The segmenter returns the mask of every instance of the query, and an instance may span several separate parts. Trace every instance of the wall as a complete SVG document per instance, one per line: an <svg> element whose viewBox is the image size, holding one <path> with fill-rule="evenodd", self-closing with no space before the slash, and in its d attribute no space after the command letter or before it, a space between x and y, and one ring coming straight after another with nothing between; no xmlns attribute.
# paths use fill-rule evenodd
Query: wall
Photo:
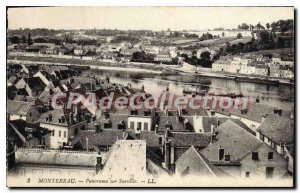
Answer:
<svg viewBox="0 0 300 193"><path fill-rule="evenodd" d="M131 116L133 117L128 117L128 126L130 129L130 122L134 122L134 129L136 133L140 133L140 131L144 131L146 130L150 131L151 129L152 122L150 117L139 117ZM138 124L138 122L141 122L141 126L140 130L137 130ZM148 129L145 129L144 127L144 123L148 123Z"/></svg>
<svg viewBox="0 0 300 193"><path fill-rule="evenodd" d="M274 167L274 178L279 178L286 174L288 170L288 166L287 162L284 157L280 155L275 151L267 145L263 143L261 146L260 146L255 150L252 151L254 152L258 152L258 154L259 160L252 160L252 152L251 152L244 157L241 161L241 177L245 177L245 172L250 172L250 177L258 177L265 178L266 174L266 167ZM273 158L272 160L268 160L268 154L269 152L273 152Z"/></svg>

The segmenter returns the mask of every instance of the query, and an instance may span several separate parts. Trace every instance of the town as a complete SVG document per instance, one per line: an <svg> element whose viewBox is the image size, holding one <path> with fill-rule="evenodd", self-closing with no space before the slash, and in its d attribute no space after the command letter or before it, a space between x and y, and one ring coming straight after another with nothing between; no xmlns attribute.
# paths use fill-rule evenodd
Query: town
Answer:
<svg viewBox="0 0 300 193"><path fill-rule="evenodd" d="M102 98L114 95L113 102L121 103L119 97L129 98L138 93L144 93L146 98L136 97L133 104L143 104L155 95L171 95L174 88L167 84L162 84L163 89L152 92L149 84L134 84L144 78L139 73L145 73L149 79L156 77L178 77L212 77L222 81L228 80L242 83L246 82L255 85L268 85L266 92L273 91L269 85L279 88L283 85L293 89L295 69L294 58L294 20L279 20L269 24L238 24L236 29L227 29L221 28L202 31L177 31L169 29L160 31L146 30L120 30L101 29L73 30L29 29L8 29L7 62L6 70L7 88L7 170L9 176L25 178L35 176L49 179L54 176L65 177L87 177L83 180L116 179L120 176L128 181L151 178L158 179L162 176L178 176L183 177L198 176L207 178L293 180L294 173L295 133L293 99L279 102L291 104L285 108L267 101L264 97L238 92L213 92L208 89L192 90L184 89L179 92L190 100L198 96L214 96L231 98L246 97L250 100L250 105L243 109L205 108L192 109L166 105L162 107L135 109L124 103L120 104L123 108L102 109L91 106L82 109L83 101L72 103L71 108L67 108L70 98L74 94L85 96L94 94L98 106ZM132 81L116 81L127 73L131 74ZM54 102L62 108L54 108L53 99L59 92L63 95ZM118 76L107 74L108 70L118 72Z"/></svg>

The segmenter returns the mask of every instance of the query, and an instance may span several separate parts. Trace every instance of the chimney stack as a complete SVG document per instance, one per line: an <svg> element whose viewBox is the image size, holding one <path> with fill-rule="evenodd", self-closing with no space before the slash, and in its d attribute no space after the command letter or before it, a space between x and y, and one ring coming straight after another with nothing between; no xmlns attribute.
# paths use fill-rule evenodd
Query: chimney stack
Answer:
<svg viewBox="0 0 300 193"><path fill-rule="evenodd" d="M174 165L174 146L172 142L172 140L167 140L165 144L165 164L166 168L171 174L174 173L175 166Z"/></svg>

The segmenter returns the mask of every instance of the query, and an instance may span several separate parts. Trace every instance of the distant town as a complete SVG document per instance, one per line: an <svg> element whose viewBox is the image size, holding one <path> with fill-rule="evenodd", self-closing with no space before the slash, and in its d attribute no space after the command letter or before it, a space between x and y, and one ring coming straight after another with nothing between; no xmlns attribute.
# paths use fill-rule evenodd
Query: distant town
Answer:
<svg viewBox="0 0 300 193"><path fill-rule="evenodd" d="M39 176L43 177L60 176L86 177L86 179L113 179L119 176L133 181L144 178L158 179L162 176L175 176L186 177L193 176L235 179L293 180L294 172L293 162L295 150L294 99L293 94L285 94L285 90L293 91L295 70L294 57L294 20L279 20L265 25L240 23L235 29L218 28L204 31L175 31L168 29L160 31L144 30L90 29L74 30L30 29L7 29L7 64L6 68L7 90L7 168L8 176L25 178ZM153 96L169 95L175 92L187 96L189 101L199 96L211 96L209 103L213 103L215 96L218 103L224 97L232 99L247 97L250 101L248 108L234 110L203 108L196 109L164 106L151 109L133 109L123 103L123 109L112 109L82 108L84 102L80 101L71 105L71 110L66 107L71 95L75 93L85 96L93 93L96 97L96 103L114 93L114 102L121 97L129 98L138 93L144 93L146 98L136 98L133 104L143 104ZM55 103L63 108L55 109L51 104L56 93L64 93L65 97L59 98ZM226 91L226 87L231 87L233 91ZM212 92L213 84L217 85ZM152 81L148 85L144 81Z"/></svg>

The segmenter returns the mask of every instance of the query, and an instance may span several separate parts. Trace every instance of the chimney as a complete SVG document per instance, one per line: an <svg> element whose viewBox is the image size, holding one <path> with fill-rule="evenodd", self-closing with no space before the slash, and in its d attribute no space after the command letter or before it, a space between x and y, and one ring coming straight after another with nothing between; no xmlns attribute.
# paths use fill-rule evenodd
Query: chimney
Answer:
<svg viewBox="0 0 300 193"><path fill-rule="evenodd" d="M220 145L219 150L219 155L218 160L221 161L224 157L224 150Z"/></svg>
<svg viewBox="0 0 300 193"><path fill-rule="evenodd" d="M86 137L86 149L88 153L89 150L88 145L88 141L89 141L88 137Z"/></svg>
<svg viewBox="0 0 300 193"><path fill-rule="evenodd" d="M141 87L142 92L144 92L144 85L142 85L142 89Z"/></svg>
<svg viewBox="0 0 300 193"><path fill-rule="evenodd" d="M218 118L217 121L217 127L220 126L221 122Z"/></svg>
<svg viewBox="0 0 300 193"><path fill-rule="evenodd" d="M216 133L212 133L211 136L211 143L215 142L217 140L216 135Z"/></svg>
<svg viewBox="0 0 300 193"><path fill-rule="evenodd" d="M212 123L211 125L211 134L214 134L215 130L215 128L213 127L215 127Z"/></svg>
<svg viewBox="0 0 300 193"><path fill-rule="evenodd" d="M106 77L106 83L110 83L110 78L108 77Z"/></svg>
<svg viewBox="0 0 300 193"><path fill-rule="evenodd" d="M178 111L179 116L182 116L182 110L179 106Z"/></svg>
<svg viewBox="0 0 300 193"><path fill-rule="evenodd" d="M131 90L132 86L129 82L127 86L128 86Z"/></svg>
<svg viewBox="0 0 300 193"><path fill-rule="evenodd" d="M95 132L98 133L102 132L101 131L101 124L97 122L98 123L94 123L95 128Z"/></svg>
<svg viewBox="0 0 300 193"><path fill-rule="evenodd" d="M258 95L256 98L256 103L260 103L260 99Z"/></svg>
<svg viewBox="0 0 300 193"><path fill-rule="evenodd" d="M168 173L173 173L174 171L174 146L172 142L172 140L167 140L165 144L165 163L166 169L170 172Z"/></svg>
<svg viewBox="0 0 300 193"><path fill-rule="evenodd" d="M49 118L49 122L53 121L52 120L52 115L50 113Z"/></svg>
<svg viewBox="0 0 300 193"><path fill-rule="evenodd" d="M177 112L175 116L176 118L176 122L179 123L179 113Z"/></svg>
<svg viewBox="0 0 300 193"><path fill-rule="evenodd" d="M165 108L165 115L168 116L169 116L169 112L168 108Z"/></svg>

